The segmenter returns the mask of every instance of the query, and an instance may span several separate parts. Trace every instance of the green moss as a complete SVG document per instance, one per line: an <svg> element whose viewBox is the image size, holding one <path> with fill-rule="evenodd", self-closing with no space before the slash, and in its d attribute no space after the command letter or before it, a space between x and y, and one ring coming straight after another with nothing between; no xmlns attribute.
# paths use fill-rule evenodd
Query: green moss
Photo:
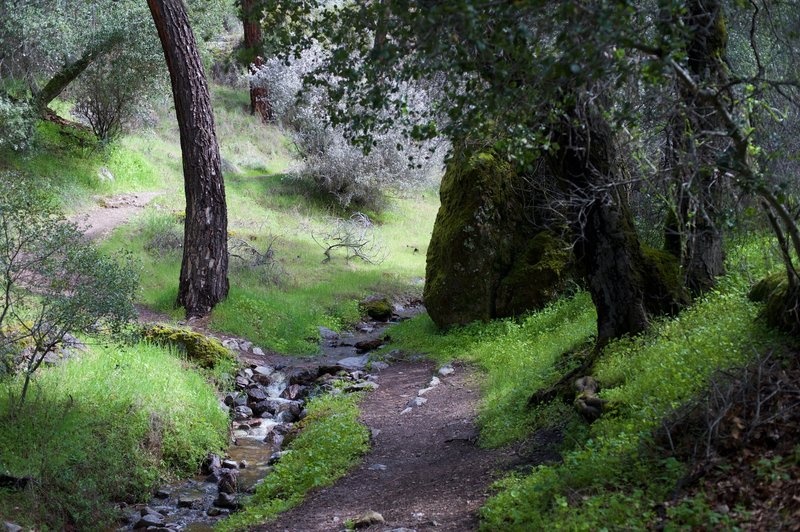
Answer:
<svg viewBox="0 0 800 532"><path fill-rule="evenodd" d="M515 261L538 231L523 216L522 202L517 191L521 177L508 161L486 152L472 155L458 154L449 165L440 189L441 206L438 213L427 255L426 283L424 297L430 316L439 327L446 327L511 315L497 306L496 295L501 281L513 267ZM521 301L514 305L513 312L533 308Z"/></svg>
<svg viewBox="0 0 800 532"><path fill-rule="evenodd" d="M781 290L781 286L787 284L787 279L785 271L770 274L766 276L754 285L748 294L748 298L752 301L757 302L767 302L773 294Z"/></svg>
<svg viewBox="0 0 800 532"><path fill-rule="evenodd" d="M387 321L391 318L393 310L391 305L387 299L383 298L377 298L375 299L371 299L361 302L359 305L361 312L373 319L380 321Z"/></svg>
<svg viewBox="0 0 800 532"><path fill-rule="evenodd" d="M527 311L541 308L555 299L564 288L566 281L572 277L572 256L567 243L550 231L542 231L528 241L525 251L515 260L509 273L502 279L497 293L496 314L500 316L510 316L519 315Z"/></svg>
<svg viewBox="0 0 800 532"><path fill-rule="evenodd" d="M762 313L769 325L794 335L800 334L800 311L798 303L800 299L800 289L791 286L785 271L768 275L753 286L748 295L749 299L753 301L766 303Z"/></svg>
<svg viewBox="0 0 800 532"><path fill-rule="evenodd" d="M185 353L189 360L205 368L213 368L219 365L229 365L236 360L232 352L213 339L189 330L160 325L153 325L143 329L142 333L144 338L156 344L174 347Z"/></svg>
<svg viewBox="0 0 800 532"><path fill-rule="evenodd" d="M648 310L656 314L674 314L690 303L690 298L683 285L680 267L678 259L669 252L646 246L642 246L643 265L642 270L643 285L647 291L645 295Z"/></svg>

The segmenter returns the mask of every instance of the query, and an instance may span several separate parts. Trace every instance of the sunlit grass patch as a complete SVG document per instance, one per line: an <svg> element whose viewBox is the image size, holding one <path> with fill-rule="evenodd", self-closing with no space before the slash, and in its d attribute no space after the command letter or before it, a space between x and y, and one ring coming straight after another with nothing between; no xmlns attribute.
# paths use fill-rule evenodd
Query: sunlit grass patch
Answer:
<svg viewBox="0 0 800 532"><path fill-rule="evenodd" d="M145 501L161 478L193 473L207 452L221 449L227 441L228 417L220 408L213 388L200 373L187 368L184 361L169 350L146 344L138 344L130 347L96 346L61 366L41 370L36 377L27 402L21 411L11 412L9 398L19 390L20 382L13 380L0 383L0 474L33 478L33 486L15 502L26 505L31 515L18 515L12 507L0 501L0 516L11 520L59 529L71 520L81 527L99 528L112 527L117 514L114 504L120 501Z"/></svg>

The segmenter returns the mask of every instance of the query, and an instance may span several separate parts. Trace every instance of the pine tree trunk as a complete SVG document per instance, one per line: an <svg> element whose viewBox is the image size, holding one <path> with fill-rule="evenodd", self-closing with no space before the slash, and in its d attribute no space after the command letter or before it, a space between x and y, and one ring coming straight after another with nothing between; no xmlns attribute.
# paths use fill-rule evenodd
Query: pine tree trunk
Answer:
<svg viewBox="0 0 800 532"><path fill-rule="evenodd" d="M244 35L244 45L247 51L248 60L252 60L252 64L248 66L252 75L256 69L264 64L262 56L262 43L263 37L261 23L261 7L257 0L241 0L241 10ZM250 112L260 117L263 123L269 123L274 118L267 88L255 86L251 81L250 88Z"/></svg>
<svg viewBox="0 0 800 532"><path fill-rule="evenodd" d="M186 215L183 254L177 303L185 308L187 317L209 314L213 307L227 296L229 285L227 275L228 266L226 201L219 149L216 137L209 92L202 64L183 0L147 0L164 50L170 75L181 141L186 202Z"/></svg>

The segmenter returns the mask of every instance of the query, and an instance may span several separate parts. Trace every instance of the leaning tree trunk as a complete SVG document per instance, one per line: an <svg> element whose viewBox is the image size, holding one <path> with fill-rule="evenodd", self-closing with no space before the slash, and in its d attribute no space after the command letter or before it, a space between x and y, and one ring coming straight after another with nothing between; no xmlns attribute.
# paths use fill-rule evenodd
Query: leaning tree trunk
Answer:
<svg viewBox="0 0 800 532"><path fill-rule="evenodd" d="M575 254L587 282L598 316L598 345L604 345L608 340L627 334L638 334L648 326L650 315L680 306L679 292L668 288L669 281L659 277L644 255L633 222L633 218L622 183L623 179L613 132L595 105L576 94L573 98L579 102L570 107L565 118L554 128L553 135L559 149L549 155L549 166L554 175L558 178L572 208L573 230L576 239Z"/></svg>
<svg viewBox="0 0 800 532"><path fill-rule="evenodd" d="M177 303L185 308L187 317L206 315L219 302L227 296L229 285L228 279L227 220L225 193L219 149L216 137L209 92L202 64L183 0L147 0L163 47L170 75L181 141L186 202L186 215L183 254Z"/></svg>
<svg viewBox="0 0 800 532"><path fill-rule="evenodd" d="M90 46L81 57L65 66L50 79L47 84L34 95L33 102L33 108L39 116L46 116L48 105L65 90L67 86L80 76L90 64L111 50L120 40L119 34L113 33L101 41Z"/></svg>

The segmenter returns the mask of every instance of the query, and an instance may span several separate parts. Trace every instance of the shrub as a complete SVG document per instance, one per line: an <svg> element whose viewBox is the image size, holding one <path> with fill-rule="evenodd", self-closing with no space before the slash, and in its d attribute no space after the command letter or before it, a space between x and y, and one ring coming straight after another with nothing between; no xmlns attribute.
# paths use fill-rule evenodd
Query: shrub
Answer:
<svg viewBox="0 0 800 532"><path fill-rule="evenodd" d="M413 143L398 130L385 131L377 135L368 154L349 143L343 127L331 125L327 110L327 93L323 88L303 86L303 78L320 64L323 52L317 46L304 51L300 56L286 61L271 59L250 78L253 85L267 89L276 118L288 131L304 163L293 172L300 178L310 180L320 191L333 197L344 207L351 205L375 209L381 207L386 192L397 192L432 183L440 177L447 146L443 141L429 141L421 144ZM432 103L427 93L419 88L408 87L398 98L404 98L407 107L429 107Z"/></svg>
<svg viewBox="0 0 800 532"><path fill-rule="evenodd" d="M32 118L31 109L27 103L17 102L0 95L0 149L9 148L15 151L22 151L29 147L33 137L35 121Z"/></svg>
<svg viewBox="0 0 800 532"><path fill-rule="evenodd" d="M138 283L137 275L124 258L105 256L86 240L75 224L68 222L52 206L46 195L29 189L31 184L22 179L13 183L0 183L0 300L0 347L18 346L23 342L29 343L24 364L24 381L17 404L21 406L25 399L31 377L47 357L63 340L68 333L86 332L105 325L115 329L135 316L133 301Z"/></svg>

